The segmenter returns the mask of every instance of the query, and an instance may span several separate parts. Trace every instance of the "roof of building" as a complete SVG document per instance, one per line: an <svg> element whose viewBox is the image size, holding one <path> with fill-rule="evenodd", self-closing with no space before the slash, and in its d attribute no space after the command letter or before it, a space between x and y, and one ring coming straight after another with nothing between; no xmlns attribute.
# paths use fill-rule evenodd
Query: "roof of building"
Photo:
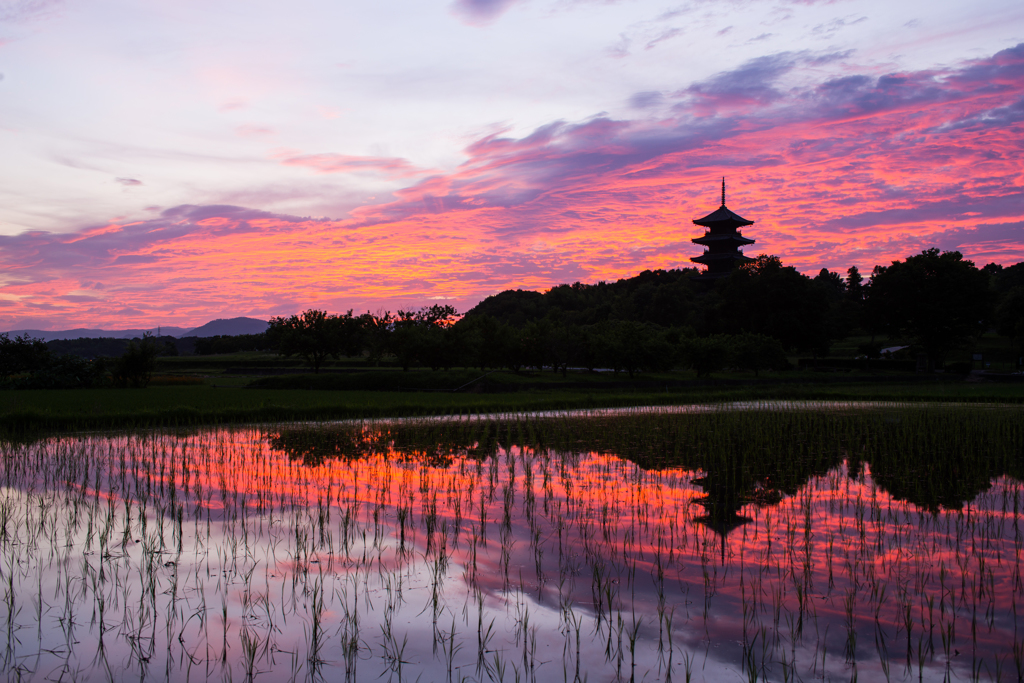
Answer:
<svg viewBox="0 0 1024 683"><path fill-rule="evenodd" d="M730 210L724 204L713 212L703 218L692 220L694 224L709 228L716 227L740 227L754 224L754 222L743 218Z"/></svg>
<svg viewBox="0 0 1024 683"><path fill-rule="evenodd" d="M737 232L733 233L723 233L715 234L706 232L704 236L691 239L692 243L708 246L715 244L721 245L723 244L741 246L754 244L755 240L744 237Z"/></svg>
<svg viewBox="0 0 1024 683"><path fill-rule="evenodd" d="M719 253L705 252L697 257L691 257L690 261L702 264L708 264L715 261L729 261L747 263L756 260L746 256L738 252L731 252Z"/></svg>

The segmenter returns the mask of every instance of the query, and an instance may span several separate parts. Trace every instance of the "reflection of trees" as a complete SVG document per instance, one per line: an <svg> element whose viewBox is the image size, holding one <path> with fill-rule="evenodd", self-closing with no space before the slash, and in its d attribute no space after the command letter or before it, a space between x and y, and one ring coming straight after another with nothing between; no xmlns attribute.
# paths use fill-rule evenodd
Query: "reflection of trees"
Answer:
<svg viewBox="0 0 1024 683"><path fill-rule="evenodd" d="M850 455L850 475L856 477L862 460L868 462L875 482L894 496L928 509L958 507L988 487L991 479L1006 473L1020 479L1024 473L1024 425L1018 411L958 408L954 409L901 408L881 411L796 410L788 411L722 411L700 414L659 414L654 412L591 418L529 418L494 420L455 419L360 426L307 427L281 430L267 437L272 447L305 464L316 465L327 459L357 459L380 453L446 467L455 457L482 459L513 446L570 453L600 452L630 460L645 470L680 468L703 473L692 482L703 489L701 521L724 535L746 520L739 513L745 505L771 506L802 488L811 477L824 476Z"/></svg>
<svg viewBox="0 0 1024 683"><path fill-rule="evenodd" d="M744 504L770 505L798 491L812 476L823 476L849 456L851 476L857 477L862 460L869 463L874 482L894 497L927 509L958 508L989 488L991 480L1003 474L1024 479L1024 423L1019 409L910 407L876 410L740 411L688 416L666 416L661 420L607 431L620 436L609 446L647 470L671 466L703 471L705 476L692 482L703 489L704 522L726 533L743 520L736 515Z"/></svg>
<svg viewBox="0 0 1024 683"><path fill-rule="evenodd" d="M266 436L271 447L286 454L290 460L301 461L304 465L315 466L332 459L357 460L380 454L389 454L399 459L421 461L431 466L446 467L457 457L480 459L496 453L501 444L496 423L478 423L483 429L472 429L470 424L452 421L420 422L348 426L307 426L283 429Z"/></svg>
<svg viewBox="0 0 1024 683"><path fill-rule="evenodd" d="M953 410L907 410L876 416L874 433L860 443L859 455L870 464L873 481L894 496L933 511L943 508L958 509L989 488L993 479L1005 475L1024 480L1024 422L1020 409L961 408Z"/></svg>

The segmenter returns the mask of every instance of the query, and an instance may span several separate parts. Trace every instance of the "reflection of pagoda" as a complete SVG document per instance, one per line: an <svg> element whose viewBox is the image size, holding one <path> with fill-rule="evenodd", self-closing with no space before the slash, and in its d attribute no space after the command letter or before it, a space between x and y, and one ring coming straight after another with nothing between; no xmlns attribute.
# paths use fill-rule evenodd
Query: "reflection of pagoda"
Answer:
<svg viewBox="0 0 1024 683"><path fill-rule="evenodd" d="M752 244L756 241L743 237L737 228L752 225L753 221L746 220L728 209L725 202L725 180L723 176L722 185L722 204L717 210L702 218L693 220L693 224L707 228L703 236L690 240L694 243L706 247L703 255L689 259L696 263L707 266L707 270L693 279L699 280L713 280L727 276L735 267L755 260L743 255L739 247Z"/></svg>

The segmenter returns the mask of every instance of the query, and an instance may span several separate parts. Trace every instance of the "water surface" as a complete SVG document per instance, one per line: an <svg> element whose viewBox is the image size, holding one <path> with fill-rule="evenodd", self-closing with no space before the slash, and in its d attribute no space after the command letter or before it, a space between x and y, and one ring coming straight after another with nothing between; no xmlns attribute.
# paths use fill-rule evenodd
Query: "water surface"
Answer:
<svg viewBox="0 0 1024 683"><path fill-rule="evenodd" d="M1024 594L1021 575L1020 415L901 408L861 415L858 410L736 411L733 416L634 411L624 415L502 417L467 427L464 420L216 429L192 433L85 435L4 446L0 496L1 666L13 676L31 680L207 679L496 680L868 680L1017 679L1024 667L1017 603Z"/></svg>

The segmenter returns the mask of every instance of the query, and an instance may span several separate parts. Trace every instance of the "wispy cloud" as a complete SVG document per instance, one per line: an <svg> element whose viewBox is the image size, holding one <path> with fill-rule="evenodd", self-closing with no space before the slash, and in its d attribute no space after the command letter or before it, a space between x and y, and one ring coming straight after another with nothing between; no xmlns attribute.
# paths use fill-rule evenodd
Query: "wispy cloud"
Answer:
<svg viewBox="0 0 1024 683"><path fill-rule="evenodd" d="M236 130L237 134L243 137L257 137L271 135L275 132L269 127L250 124L246 124L237 127Z"/></svg>
<svg viewBox="0 0 1024 683"><path fill-rule="evenodd" d="M424 175L430 171L418 168L403 158L358 156L329 153L314 154L280 155L281 164L308 168L320 173L346 173L373 172L392 178L406 178Z"/></svg>
<svg viewBox="0 0 1024 683"><path fill-rule="evenodd" d="M63 3L63 0L3 0L0 4L0 22L21 22L45 17L57 11Z"/></svg>

